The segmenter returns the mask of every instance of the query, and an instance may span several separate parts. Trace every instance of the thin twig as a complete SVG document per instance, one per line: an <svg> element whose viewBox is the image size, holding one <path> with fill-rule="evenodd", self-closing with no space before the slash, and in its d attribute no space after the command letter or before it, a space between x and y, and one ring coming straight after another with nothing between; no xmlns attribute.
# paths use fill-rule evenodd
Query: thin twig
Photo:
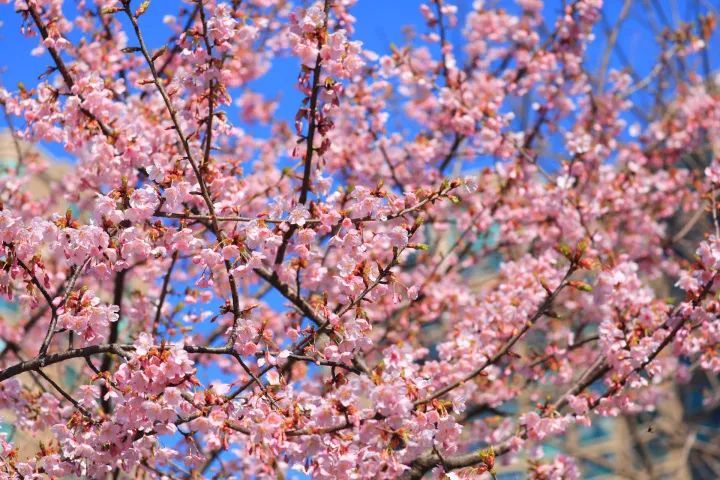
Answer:
<svg viewBox="0 0 720 480"><path fill-rule="evenodd" d="M175 251L172 256L171 262L164 277L160 295L153 323L152 333L153 337L157 334L160 321L162 315L162 311L167 294L168 294L171 276L178 257L179 252Z"/></svg>
<svg viewBox="0 0 720 480"><path fill-rule="evenodd" d="M549 310L552 304L559 294L567 285L567 280L576 269L576 265L572 263L561 282L553 291L548 293L543 301L523 327L510 338L506 342L493 356L489 358L474 370L464 376L460 379L435 392L429 396L416 401L413 406L417 407L429 403L471 380L481 374L484 370L493 365L503 358L534 324L540 318Z"/></svg>
<svg viewBox="0 0 720 480"><path fill-rule="evenodd" d="M54 305L47 293L44 289L41 290L51 306L52 315L50 324L47 332L40 349L38 356L42 357L46 354L53 336L54 336L58 318L58 309L66 303L69 296L74 288L76 282L82 272L91 259L88 256L80 266L76 266L69 282L64 296L58 305Z"/></svg>
<svg viewBox="0 0 720 480"><path fill-rule="evenodd" d="M89 419L94 421L91 413L81 405L69 394L53 380L48 376L40 369L38 368L36 372L41 376L49 383L67 400L74 405L76 409Z"/></svg>

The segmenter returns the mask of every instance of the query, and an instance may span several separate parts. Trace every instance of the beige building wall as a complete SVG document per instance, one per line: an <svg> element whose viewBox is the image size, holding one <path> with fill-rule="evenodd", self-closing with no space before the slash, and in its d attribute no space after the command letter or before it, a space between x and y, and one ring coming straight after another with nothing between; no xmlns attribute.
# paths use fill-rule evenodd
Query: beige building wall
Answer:
<svg viewBox="0 0 720 480"><path fill-rule="evenodd" d="M15 170L18 164L18 147L22 156L24 165L40 162L48 164L48 168L37 175L32 175L31 180L23 190L32 198L39 199L47 197L51 194L51 183L61 179L69 171L69 166L55 160L34 145L20 141L15 141L9 131L0 131L0 175L5 175L9 169ZM15 419L12 413L4 410L0 410L0 432L8 433L18 449L21 458L32 456L36 452L38 441L48 436L43 434L38 438L15 430ZM73 383L81 366L69 363L65 365L57 364L43 370L47 375L60 385L71 389ZM15 322L28 320L18 316L16 305L0 300L0 322ZM23 374L22 379L23 384L32 394L39 394L42 390L31 374ZM62 211L67 207L62 198L52 198L55 203L52 207L53 211ZM21 361L12 350L4 354L6 359L12 362ZM6 343L0 338L0 353L6 348ZM54 393L46 382L42 382L45 389Z"/></svg>

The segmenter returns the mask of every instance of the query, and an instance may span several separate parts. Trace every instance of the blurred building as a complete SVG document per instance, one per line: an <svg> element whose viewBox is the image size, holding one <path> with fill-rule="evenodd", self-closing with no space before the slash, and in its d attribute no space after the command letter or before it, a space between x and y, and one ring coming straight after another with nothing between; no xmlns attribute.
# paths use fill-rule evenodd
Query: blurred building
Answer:
<svg viewBox="0 0 720 480"><path fill-rule="evenodd" d="M40 163L47 164L48 168L31 175L28 185L23 189L33 198L47 197L51 192L50 185L54 182L62 179L69 171L69 165L55 159L47 152L35 145L19 140L14 140L9 130L0 131L0 175L4 175L10 169L15 170L18 165L18 147L22 158L20 165L26 165L30 163ZM59 209L63 207L62 198L54 198L59 202L54 206Z"/></svg>
<svg viewBox="0 0 720 480"><path fill-rule="evenodd" d="M687 384L669 383L664 386L662 398L653 412L615 417L594 417L591 427L573 427L564 435L543 446L543 463L561 453L576 459L583 480L663 480L720 479L720 379L710 373L695 368ZM691 261L696 247L712 224L709 216L690 212L679 214L668 222L668 235L677 242L676 252ZM500 254L493 252L484 256L484 261L467 269L464 274L468 284L475 288L487 288L494 278L502 259ZM511 465L498 464L498 480L519 480L527 478L530 459L520 455ZM497 417L498 423L503 414L514 415L520 412L532 411L535 405L529 398L519 398L515 401L502 406L499 411L477 411L478 416ZM423 327L423 343L430 351L430 356L436 355L435 346L445 335L442 318ZM437 244L440 252L451 248L460 232L452 226L440 234L428 232L431 240L435 234L443 236ZM673 279L660 279L652 285L659 297L682 296L673 288ZM494 245L497 240L497 230L491 229L487 234L477 238L471 247L474 252ZM519 354L536 340L530 335L515 348Z"/></svg>
<svg viewBox="0 0 720 480"><path fill-rule="evenodd" d="M6 175L8 171L15 171L18 165L18 148L22 159L21 165L42 163L47 164L47 168L37 174L33 174L29 182L23 189L30 198L37 199L50 197L55 204L50 206L53 210L62 211L67 207L60 195L51 198L51 185L65 176L69 169L68 165L55 160L48 154L36 146L25 142L15 140L9 131L1 131L0 136L0 176ZM18 448L21 457L33 455L37 447L37 439L15 431L14 419L10 411L0 411L0 431L8 434ZM78 377L78 366L69 363L53 365L42 370L57 383L71 390ZM0 322L11 323L28 320L19 316L18 305L0 298ZM20 360L12 345L9 345L0 337L0 354L4 362L14 363ZM41 392L40 386L30 378L28 374L24 374L23 383L34 393ZM4 193L0 190L0 200ZM45 383L45 389L51 388Z"/></svg>

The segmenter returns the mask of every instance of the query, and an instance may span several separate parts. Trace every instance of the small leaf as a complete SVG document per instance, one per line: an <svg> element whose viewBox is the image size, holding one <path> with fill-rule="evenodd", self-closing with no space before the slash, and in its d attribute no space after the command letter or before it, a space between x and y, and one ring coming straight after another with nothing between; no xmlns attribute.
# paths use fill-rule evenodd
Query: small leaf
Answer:
<svg viewBox="0 0 720 480"><path fill-rule="evenodd" d="M119 7L115 6L117 7L106 7L101 10L101 14L114 14L122 11L124 7Z"/></svg>
<svg viewBox="0 0 720 480"><path fill-rule="evenodd" d="M564 243L560 243L556 248L556 250L564 256L569 259L571 259L572 255L572 250L569 245L568 245Z"/></svg>
<svg viewBox="0 0 720 480"><path fill-rule="evenodd" d="M588 292L592 292L593 289L591 285L585 282L573 280L568 282L568 285L581 291Z"/></svg>
<svg viewBox="0 0 720 480"><path fill-rule="evenodd" d="M589 240L588 238L584 238L578 243L577 247L577 251L582 255L587 249L589 245Z"/></svg>
<svg viewBox="0 0 720 480"><path fill-rule="evenodd" d="M135 17L137 18L144 14L147 10L148 9L150 4L150 0L145 0L138 8L135 12Z"/></svg>
<svg viewBox="0 0 720 480"><path fill-rule="evenodd" d="M155 52L152 56L152 60L155 61L167 51L167 46L163 46Z"/></svg>

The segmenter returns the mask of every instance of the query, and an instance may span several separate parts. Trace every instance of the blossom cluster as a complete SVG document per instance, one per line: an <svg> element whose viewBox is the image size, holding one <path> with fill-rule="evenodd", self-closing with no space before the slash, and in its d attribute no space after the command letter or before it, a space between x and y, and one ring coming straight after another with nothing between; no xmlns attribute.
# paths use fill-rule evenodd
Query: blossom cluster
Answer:
<svg viewBox="0 0 720 480"><path fill-rule="evenodd" d="M720 235L717 200L720 179L720 91L716 81L693 69L708 54L714 22L706 16L699 35L681 25L663 35L661 54L647 76L606 63L590 73L604 6L602 0L569 0L548 20L543 0L516 0L510 9L477 0L467 12L450 0L426 0L406 43L371 52L356 32L355 1L197 0L163 19L172 36L161 48L150 48L143 33L154 28L148 10L169 7L138 0L86 0L68 10L61 0L0 0L0 11L22 17L22 32L52 67L32 85L0 89L0 106L12 124L7 134L17 156L0 174L0 295L14 310L0 315L0 419L12 418L17 434L44 439L26 447L15 435L0 435L0 478L202 478L206 477L281 478L295 471L317 479L488 477L512 464L534 479L582 478L582 465L568 452L543 456L543 446L599 419L653 411L672 385L720 373ZM289 59L298 74L282 85L300 91L286 119L287 97L267 93L266 78ZM58 177L36 144L53 144L73 158Z"/></svg>

